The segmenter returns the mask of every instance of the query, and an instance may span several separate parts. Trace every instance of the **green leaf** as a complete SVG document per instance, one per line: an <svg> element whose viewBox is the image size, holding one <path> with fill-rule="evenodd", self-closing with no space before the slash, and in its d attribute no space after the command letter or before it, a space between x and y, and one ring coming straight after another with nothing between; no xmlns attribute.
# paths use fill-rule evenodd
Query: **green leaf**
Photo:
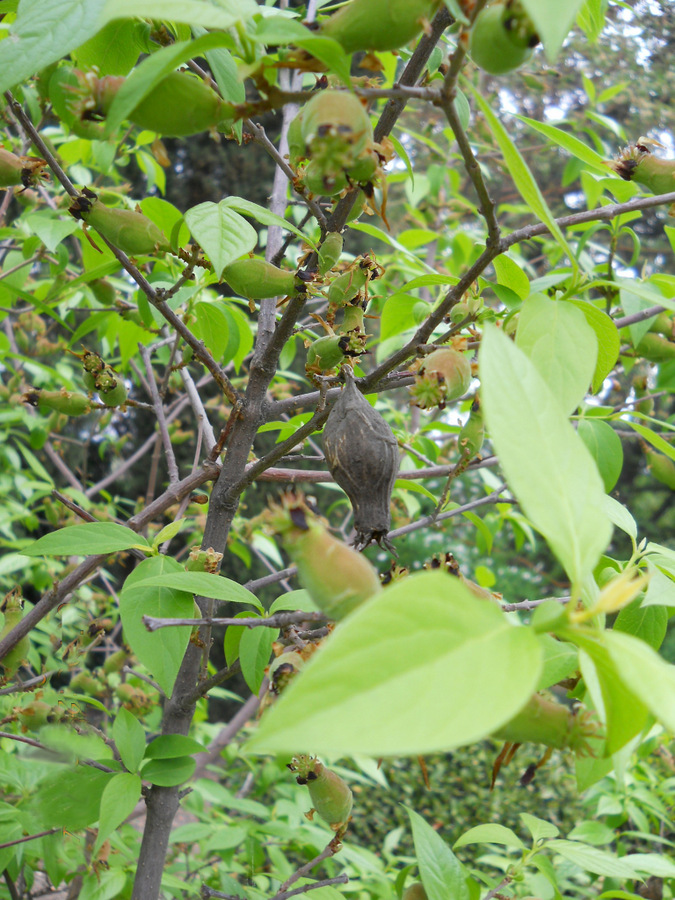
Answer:
<svg viewBox="0 0 675 900"><path fill-rule="evenodd" d="M170 759L189 755L202 752L206 749L202 744L191 738L183 735L175 734L159 735L147 747L145 753L145 757L149 759Z"/></svg>
<svg viewBox="0 0 675 900"><path fill-rule="evenodd" d="M230 196L220 202L226 207L233 209L240 214L249 216L264 225L271 226L275 225L284 230L290 231L300 238L315 250L317 246L313 241L291 222L276 214L265 207L253 202L240 197Z"/></svg>
<svg viewBox="0 0 675 900"><path fill-rule="evenodd" d="M256 596L236 582L220 575L201 572L189 572L180 567L174 572L173 570L165 574L160 572L143 577L136 586L142 588L154 586L163 587L172 587L180 591L184 591L204 597L212 598L226 602L245 603L252 605L262 612L263 606Z"/></svg>
<svg viewBox="0 0 675 900"><path fill-rule="evenodd" d="M87 42L79 46L75 55L79 68L90 69L96 67L101 77L109 75L127 75L136 62L142 49L139 33L139 23L132 20L118 20L109 23Z"/></svg>
<svg viewBox="0 0 675 900"><path fill-rule="evenodd" d="M351 57L346 54L339 42L331 38L319 35L314 35L297 40L297 45L325 64L340 80L346 87L351 87L350 66Z"/></svg>
<svg viewBox="0 0 675 900"><path fill-rule="evenodd" d="M77 831L90 825L98 819L101 799L105 787L114 775L84 765L64 769L60 767L46 779L41 781L39 793L35 795L33 805L37 821L46 828L59 826L70 831Z"/></svg>
<svg viewBox="0 0 675 900"><path fill-rule="evenodd" d="M467 82L501 150L505 163L519 193L529 208L546 226L569 258L574 264L574 256L560 228L554 218L526 162L516 147L508 133L479 91Z"/></svg>
<svg viewBox="0 0 675 900"><path fill-rule="evenodd" d="M100 872L88 872L83 876L81 888L78 892L78 900L114 900L119 897L127 881L127 876L125 871L117 866L107 870L102 868Z"/></svg>
<svg viewBox="0 0 675 900"><path fill-rule="evenodd" d="M180 785L190 778L196 767L196 760L191 756L166 759L152 759L143 766L141 773L143 779L159 786L167 787Z"/></svg>
<svg viewBox="0 0 675 900"><path fill-rule="evenodd" d="M42 537L21 551L25 556L58 556L63 555L82 556L117 552L135 547L149 548L149 544L145 538L122 525L108 522L98 522L66 527Z"/></svg>
<svg viewBox="0 0 675 900"><path fill-rule="evenodd" d="M94 854L98 851L104 842L133 811L140 797L142 783L139 775L124 773L113 776L105 787L101 798L98 834L94 846Z"/></svg>
<svg viewBox="0 0 675 900"><path fill-rule="evenodd" d="M628 509L612 497L606 494L603 503L603 507L607 515L611 522L635 540L637 539L637 524Z"/></svg>
<svg viewBox="0 0 675 900"><path fill-rule="evenodd" d="M529 359L493 326L485 329L480 352L481 390L483 407L491 438L510 486L536 528L542 533L574 583L580 584L584 576L592 570L611 538L611 527L603 506L605 494L597 467L585 446L570 424L558 402Z"/></svg>
<svg viewBox="0 0 675 900"><path fill-rule="evenodd" d="M157 549L160 545L166 541L170 541L174 536L178 534L187 523L186 519L182 518L168 524L158 532L153 541L153 548Z"/></svg>
<svg viewBox="0 0 675 900"><path fill-rule="evenodd" d="M523 300L527 298L530 292L530 283L528 277L519 265L512 259L504 254L500 254L493 262L499 284L503 285L509 288Z"/></svg>
<svg viewBox="0 0 675 900"><path fill-rule="evenodd" d="M74 220L68 221L58 218L50 211L44 210L23 216L33 233L37 235L50 252L54 252L59 244L68 236L79 229L78 223Z"/></svg>
<svg viewBox="0 0 675 900"><path fill-rule="evenodd" d="M535 120L521 115L515 117L556 144L569 152L578 159L584 162L592 168L604 175L608 175L608 169L604 159L587 144L565 131L552 125Z"/></svg>
<svg viewBox="0 0 675 900"><path fill-rule="evenodd" d="M568 835L568 839L572 840L576 840L594 845L600 845L612 843L616 838L616 834L614 830L602 822L594 821L584 821L578 823Z"/></svg>
<svg viewBox="0 0 675 900"><path fill-rule="evenodd" d="M598 344L594 330L588 324L582 312L574 306L563 301L553 301L541 295L533 295L524 302L519 315L516 344L530 359L559 402L565 413L570 414L576 410L588 391L595 369L598 352Z"/></svg>
<svg viewBox="0 0 675 900"><path fill-rule="evenodd" d="M214 266L215 274L220 278L225 267L254 248L257 243L257 234L254 228L241 216L226 206L226 200L219 203L205 202L189 209L185 214L185 220L194 238L200 245Z"/></svg>
<svg viewBox="0 0 675 900"><path fill-rule="evenodd" d="M141 584L144 580L170 573L176 576L187 573L174 559L162 555L142 561L127 578L120 596L120 611L126 642L168 697L170 695L190 638L191 630L190 626L166 628L154 633L148 632L142 621L142 615L161 617L194 617L194 600L192 594L171 587Z"/></svg>
<svg viewBox="0 0 675 900"><path fill-rule="evenodd" d="M497 606L476 600L458 580L446 574L425 572L407 577L369 600L338 625L322 649L264 717L248 746L255 752L297 752L300 747L335 756L361 753L375 756L420 754L460 746L484 738L515 715L534 691L541 671L541 650L536 637L528 628L510 626ZM451 684L463 684L461 692L446 689Z"/></svg>
<svg viewBox="0 0 675 900"><path fill-rule="evenodd" d="M530 833L534 842L537 843L545 839L555 837L559 834L558 828L553 824L547 821L527 813L519 813L519 817Z"/></svg>
<svg viewBox="0 0 675 900"><path fill-rule="evenodd" d="M524 849L525 845L512 829L496 823L490 823L476 826L463 833L453 846L453 850L469 844L484 843L489 843L498 844L519 849Z"/></svg>
<svg viewBox="0 0 675 900"><path fill-rule="evenodd" d="M584 314L588 323L596 333L597 341L597 360L592 382L592 388L595 393L599 392L603 385L605 379L613 369L619 356L621 342L619 333L612 319L604 312L588 302L580 300L569 300L568 302L580 309Z"/></svg>
<svg viewBox="0 0 675 900"><path fill-rule="evenodd" d="M248 686L255 695L259 692L265 673L265 669L269 663L272 652L272 646L280 631L276 628L269 628L261 626L244 630L239 643L239 655L242 673Z"/></svg>
<svg viewBox="0 0 675 900"><path fill-rule="evenodd" d="M408 807L406 808L410 819L420 876L429 900L470 900L470 893L468 883L469 875L451 849L435 830L417 813Z"/></svg>
<svg viewBox="0 0 675 900"><path fill-rule="evenodd" d="M646 594L642 602L643 607L655 605L659 605L675 607L675 582L670 578L665 575L655 566L648 563L648 569L650 573L650 579Z"/></svg>
<svg viewBox="0 0 675 900"><path fill-rule="evenodd" d="M307 590L302 589L288 592L275 599L269 609L269 614L286 610L293 611L299 610L311 612L319 611L311 598Z"/></svg>
<svg viewBox="0 0 675 900"><path fill-rule="evenodd" d="M128 771L133 773L137 771L145 752L146 742L145 731L137 719L126 708L120 707L112 727L112 736L121 759Z"/></svg>
<svg viewBox="0 0 675 900"><path fill-rule="evenodd" d="M656 651L660 648L667 632L669 615L667 609L661 605L644 605L639 597L620 611L613 625L613 630L631 634L641 639Z"/></svg>
<svg viewBox="0 0 675 900"><path fill-rule="evenodd" d="M623 448L620 438L609 424L595 417L586 417L579 421L577 431L584 443L595 460L604 484L604 488L606 492L612 491L618 480L623 466Z"/></svg>
<svg viewBox="0 0 675 900"><path fill-rule="evenodd" d="M631 427L649 443L671 459L675 460L675 447L669 443L662 437L651 429L631 419L625 419L626 423Z"/></svg>
<svg viewBox="0 0 675 900"><path fill-rule="evenodd" d="M554 63L561 49L565 38L574 24L577 14L583 5L585 0L522 0L522 4L529 15L543 44L549 63Z"/></svg>
<svg viewBox="0 0 675 900"><path fill-rule="evenodd" d="M575 672L578 667L578 650L573 644L557 640L549 634L544 634L538 636L544 652L543 661L543 669L537 687L538 691L545 690Z"/></svg>
<svg viewBox="0 0 675 900"><path fill-rule="evenodd" d="M213 301L199 301L193 306L197 319L196 334L201 339L217 361L224 365L228 363L236 352L239 344L239 335L237 326L224 304L218 300Z"/></svg>
<svg viewBox="0 0 675 900"><path fill-rule="evenodd" d="M577 841L557 840L552 840L546 845L547 849L574 863L581 868L586 871L615 878L634 878L636 874L635 868L623 858L619 858L613 854L596 848L581 844Z"/></svg>
<svg viewBox="0 0 675 900"><path fill-rule="evenodd" d="M106 22L114 19L143 17L191 25L200 25L207 28L227 30L239 22L245 21L258 12L258 7L254 0L218 0L217 4L195 0L107 0L102 17Z"/></svg>

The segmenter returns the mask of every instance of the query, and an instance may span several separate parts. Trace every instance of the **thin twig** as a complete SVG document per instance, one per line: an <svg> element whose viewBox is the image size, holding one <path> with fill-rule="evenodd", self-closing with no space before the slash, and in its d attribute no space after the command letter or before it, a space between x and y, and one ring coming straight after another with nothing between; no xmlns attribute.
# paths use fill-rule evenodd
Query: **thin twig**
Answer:
<svg viewBox="0 0 675 900"><path fill-rule="evenodd" d="M547 598L531 601L527 600L511 603L501 604L501 607L504 612L512 612L522 610L532 610L543 604L552 600L562 604L567 604L571 599L570 595L559 597Z"/></svg>
<svg viewBox="0 0 675 900"><path fill-rule="evenodd" d="M506 875L500 883L494 888L487 893L481 900L494 900L492 899L498 896L502 889L506 887L512 882L513 878L511 875Z"/></svg>
<svg viewBox="0 0 675 900"><path fill-rule="evenodd" d="M345 874L325 879L308 884L296 889L282 893L277 893L274 900L286 900L291 897L300 894L308 892L312 890L326 886L340 884L345 884L349 882L349 877Z"/></svg>
<svg viewBox="0 0 675 900"><path fill-rule="evenodd" d="M4 849L8 847L27 842L57 833L63 831L63 827L56 827L45 831L23 837L15 840L0 844L0 849Z"/></svg>
<svg viewBox="0 0 675 900"><path fill-rule="evenodd" d="M662 306L657 305L629 315L619 318L613 320L616 327L620 329L630 325L639 323L651 318L663 312L667 311L667 308Z"/></svg>
<svg viewBox="0 0 675 900"><path fill-rule="evenodd" d="M334 838L319 855L297 870L281 886L278 892L274 896L271 900L280 900L280 897L284 895L290 886L301 878L307 876L311 871L314 868L324 860L333 856L339 850L339 843Z"/></svg>
<svg viewBox="0 0 675 900"><path fill-rule="evenodd" d="M251 628L258 627L281 628L294 624L306 622L322 622L327 618L324 614L317 612L291 611L285 611L265 617L236 618L232 617L223 618L206 616L202 618L161 618L146 615L142 616L142 621L148 631L154 632L165 627L207 625L229 626L236 625Z"/></svg>
<svg viewBox="0 0 675 900"><path fill-rule="evenodd" d="M153 404L164 449L170 483L175 484L180 480L179 470L168 430L164 409L152 368L152 364L148 350L144 345L138 344L139 351L144 362Z"/></svg>

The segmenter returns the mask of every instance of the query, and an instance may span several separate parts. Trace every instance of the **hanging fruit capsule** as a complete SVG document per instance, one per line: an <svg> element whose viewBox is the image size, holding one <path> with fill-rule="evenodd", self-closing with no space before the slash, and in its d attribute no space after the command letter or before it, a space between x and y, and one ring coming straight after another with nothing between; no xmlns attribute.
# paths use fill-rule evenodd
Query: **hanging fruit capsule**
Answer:
<svg viewBox="0 0 675 900"><path fill-rule="evenodd" d="M314 811L341 837L347 829L353 804L352 791L340 776L323 765L318 759L305 755L294 757L288 768L297 773L296 782L308 787L313 808L306 816L311 819Z"/></svg>
<svg viewBox="0 0 675 900"><path fill-rule="evenodd" d="M532 54L532 50L540 41L533 24L519 0L500 0L481 10L473 24L469 38L469 53L474 63L488 73L498 75L514 70L527 61Z"/></svg>
<svg viewBox="0 0 675 900"><path fill-rule="evenodd" d="M483 446L485 433L484 420L482 409L477 395L473 401L468 419L464 424L460 432L458 440L458 445L462 458L471 459L479 454Z"/></svg>
<svg viewBox="0 0 675 900"><path fill-rule="evenodd" d="M71 417L76 417L91 412L91 402L86 395L61 389L60 391L50 391L31 389L22 396L21 400L38 409L42 414L52 409Z"/></svg>
<svg viewBox="0 0 675 900"><path fill-rule="evenodd" d="M353 301L372 279L384 271L368 254L357 258L351 265L348 270L333 280L329 286L328 293L328 300L330 305L335 308L339 308Z"/></svg>
<svg viewBox="0 0 675 900"><path fill-rule="evenodd" d="M199 77L185 70L172 72L157 85L134 109L128 116L129 120L139 127L165 136L184 137L216 128L223 123L234 119L235 111L233 105L222 100L220 96Z"/></svg>
<svg viewBox="0 0 675 900"><path fill-rule="evenodd" d="M650 326L650 332L656 332L666 337L671 340L675 337L675 317L672 312L663 312L656 316Z"/></svg>
<svg viewBox="0 0 675 900"><path fill-rule="evenodd" d="M654 363L666 362L675 359L675 342L668 340L660 334L651 332L647 332L641 340L636 349L636 354Z"/></svg>
<svg viewBox="0 0 675 900"><path fill-rule="evenodd" d="M307 190L317 196L335 197L348 188L349 184L346 174L341 168L330 163L326 165L316 160L311 160L302 173L301 180Z"/></svg>
<svg viewBox="0 0 675 900"><path fill-rule="evenodd" d="M285 548L297 566L300 583L309 593L316 606L329 618L336 621L342 619L381 589L378 573L365 557L332 536L326 529L322 521L312 514L302 499L292 496L287 496L282 499L281 506L273 506L268 516L271 527L280 537Z"/></svg>
<svg viewBox="0 0 675 900"><path fill-rule="evenodd" d="M4 599L0 605L0 609L4 614L4 624L0 636L0 641L7 637L23 618L23 601L21 588L17 586L5 595ZM4 671L4 683L14 677L26 658L30 647L30 641L27 634L19 640L17 644L0 659L0 664Z"/></svg>
<svg viewBox="0 0 675 900"><path fill-rule="evenodd" d="M70 214L76 219L81 219L94 228L110 242L124 252L132 256L171 251L171 246L161 229L151 220L140 212L126 209L113 209L105 206L93 191L85 187L82 193L74 200L69 209Z"/></svg>
<svg viewBox="0 0 675 900"><path fill-rule="evenodd" d="M321 276L326 275L339 261L342 253L343 245L343 235L338 232L329 232L324 239L318 251L318 271Z"/></svg>
<svg viewBox="0 0 675 900"><path fill-rule="evenodd" d="M652 415L654 408L654 401L652 397L648 396L650 392L649 388L648 375L639 373L633 376L632 385L637 401L634 405L635 410L646 415Z"/></svg>
<svg viewBox="0 0 675 900"><path fill-rule="evenodd" d="M379 157L372 144L362 151L352 165L348 167L347 172L349 179L353 182L359 184L370 182L374 177L377 171L380 161Z"/></svg>
<svg viewBox="0 0 675 900"><path fill-rule="evenodd" d="M361 549L373 541L393 549L387 538L390 525L390 509L391 497L399 466L398 443L389 426L382 417L368 402L357 388L351 368L344 366L345 387L332 409L324 427L323 436L324 451L328 467L333 477L348 496L354 510L355 546Z"/></svg>
<svg viewBox="0 0 675 900"><path fill-rule="evenodd" d="M319 33L323 36L329 37L339 42L347 54L362 50L384 51L397 49L413 41L429 24L440 4L440 0L354 0L342 7L321 25Z"/></svg>
<svg viewBox="0 0 675 900"><path fill-rule="evenodd" d="M304 107L302 121L302 135L307 148L307 154L322 177L344 177L343 170L354 164L359 156L373 140L372 124L366 110L359 99L352 92L328 89L315 94Z"/></svg>
<svg viewBox="0 0 675 900"><path fill-rule="evenodd" d="M0 147L0 189L22 184L24 188L34 187L49 176L44 170L47 165L46 161L40 158L23 156L18 156L12 152Z"/></svg>
<svg viewBox="0 0 675 900"><path fill-rule="evenodd" d="M295 273L281 269L263 259L257 258L248 258L235 261L224 268L223 278L235 293L240 294L250 300L259 300L294 295L299 292L296 286L296 278Z"/></svg>
<svg viewBox="0 0 675 900"><path fill-rule="evenodd" d="M457 399L467 391L471 381L471 367L468 358L462 353L449 347L436 350L424 359L415 377L415 384L410 388L413 399L412 403L424 409L428 409L436 406L443 409L447 403Z"/></svg>
<svg viewBox="0 0 675 900"><path fill-rule="evenodd" d="M555 701L547 699L536 692L517 715L491 736L494 738L516 744L531 742L544 744L549 747L560 749L568 748L578 753L584 754L588 752L588 739L597 736L598 728L588 714L577 714L569 708Z"/></svg>
<svg viewBox="0 0 675 900"><path fill-rule="evenodd" d="M624 148L617 159L608 165L624 180L633 181L645 187L654 194L663 194L675 191L675 160L666 160L654 156L651 148L654 146L663 147L658 141L644 137L640 137L637 142Z"/></svg>

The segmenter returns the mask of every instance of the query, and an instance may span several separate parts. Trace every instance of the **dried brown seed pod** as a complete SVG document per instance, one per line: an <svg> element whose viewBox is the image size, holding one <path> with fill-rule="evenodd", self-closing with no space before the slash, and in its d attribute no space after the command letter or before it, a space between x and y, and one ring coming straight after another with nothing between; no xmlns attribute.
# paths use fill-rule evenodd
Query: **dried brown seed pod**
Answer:
<svg viewBox="0 0 675 900"><path fill-rule="evenodd" d="M330 472L348 496L354 510L355 546L361 550L373 541L394 550L387 538L390 525L390 500L399 465L398 444L389 426L378 412L370 405L357 388L351 368L344 365L346 383L341 395L327 419L323 434L324 451Z"/></svg>

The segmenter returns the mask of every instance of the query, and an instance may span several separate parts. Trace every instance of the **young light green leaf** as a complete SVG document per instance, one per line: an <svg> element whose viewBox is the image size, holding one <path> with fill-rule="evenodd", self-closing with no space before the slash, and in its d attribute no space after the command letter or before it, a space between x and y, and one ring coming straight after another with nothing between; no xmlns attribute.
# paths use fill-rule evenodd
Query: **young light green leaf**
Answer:
<svg viewBox="0 0 675 900"><path fill-rule="evenodd" d="M670 578L664 574L655 566L648 562L648 570L650 573L650 579L646 594L642 602L643 607L656 606L675 607L675 582Z"/></svg>
<svg viewBox="0 0 675 900"><path fill-rule="evenodd" d="M194 600L192 594L166 586L145 585L141 582L154 576L188 574L176 561L169 557L161 555L142 561L127 578L120 596L120 610L125 639L142 664L147 667L152 677L160 686L166 695L170 696L181 662L189 641L191 630L189 626L168 628L156 633L149 633L142 622L143 615L162 617L194 617Z"/></svg>
<svg viewBox="0 0 675 900"><path fill-rule="evenodd" d="M274 213L265 207L243 198L230 196L221 201L224 207L233 209L237 212L243 215L249 216L262 224L269 226L274 225L278 226L284 230L290 231L295 234L315 250L316 245L313 241L291 222Z"/></svg>
<svg viewBox="0 0 675 900"><path fill-rule="evenodd" d="M618 878L635 878L637 873L633 865L609 852L574 841L556 839L550 841L547 845L547 849L574 863L582 869L595 874Z"/></svg>
<svg viewBox="0 0 675 900"><path fill-rule="evenodd" d="M153 540L153 548L158 548L163 542L171 540L174 536L180 532L183 527L187 524L187 520L183 518L170 523L160 530Z"/></svg>
<svg viewBox="0 0 675 900"><path fill-rule="evenodd" d="M598 418L589 416L581 419L578 424L577 432L593 457L603 480L605 492L611 491L617 483L623 467L623 449L621 440L614 429L606 422Z"/></svg>
<svg viewBox="0 0 675 900"><path fill-rule="evenodd" d="M206 749L202 744L187 736L175 734L159 735L147 747L145 753L145 757L149 759L171 759L202 752Z"/></svg>
<svg viewBox="0 0 675 900"><path fill-rule="evenodd" d="M584 4L584 0L522 0L522 4L529 15L543 44L549 64L555 62L565 38L574 24L578 12Z"/></svg>
<svg viewBox="0 0 675 900"><path fill-rule="evenodd" d="M298 752L299 747L334 756L361 753L376 756L421 754L474 742L498 729L519 711L534 691L541 671L541 648L535 635L529 629L511 626L496 606L476 600L458 580L439 572L414 574L379 593L339 624L325 645L262 720L248 747L255 752ZM462 691L447 690L447 685L462 683Z"/></svg>
<svg viewBox="0 0 675 900"><path fill-rule="evenodd" d="M598 350L596 365L592 381L592 389L596 393L600 390L605 379L613 369L619 356L621 342L619 333L613 321L606 313L587 301L573 299L565 302L571 303L582 311L588 323L596 333Z"/></svg>
<svg viewBox="0 0 675 900"><path fill-rule="evenodd" d="M166 787L174 786L184 783L194 773L196 766L196 762L192 755L167 759L151 759L143 766L141 774L143 779L147 780L156 785Z"/></svg>
<svg viewBox="0 0 675 900"><path fill-rule="evenodd" d="M254 249L257 243L257 234L254 228L241 216L226 206L226 200L219 203L205 202L189 209L185 214L185 220L193 236L213 264L216 275L220 278L225 267L240 257Z"/></svg>
<svg viewBox="0 0 675 900"><path fill-rule="evenodd" d="M542 533L574 583L580 584L584 576L592 570L611 538L611 526L604 510L604 490L596 465L582 441L570 424L558 401L528 358L493 326L485 330L480 353L481 386L482 402L490 435L511 488L536 528Z"/></svg>
<svg viewBox="0 0 675 900"><path fill-rule="evenodd" d="M580 310L568 303L552 300L540 294L535 294L525 301L519 315L516 344L530 359L559 402L567 415L575 411L587 393L595 369L598 352L598 343L595 333Z"/></svg>
<svg viewBox="0 0 675 900"><path fill-rule="evenodd" d="M259 692L265 673L265 669L269 663L272 653L272 645L279 635L279 630L275 628L257 627L244 630L239 643L239 655L242 673L248 686L255 695Z"/></svg>
<svg viewBox="0 0 675 900"><path fill-rule="evenodd" d="M631 427L649 443L669 458L675 461L675 448L662 437L651 429L631 419L627 419L626 422Z"/></svg>
<svg viewBox="0 0 675 900"><path fill-rule="evenodd" d="M109 522L96 522L67 527L43 536L21 551L25 556L59 556L63 555L82 556L116 552L136 547L149 548L150 546L146 539L125 526Z"/></svg>
<svg viewBox="0 0 675 900"><path fill-rule="evenodd" d="M595 170L607 175L608 169L606 162L601 156L585 143L573 135L554 126L518 114L517 118L567 151L577 158L586 163Z"/></svg>
<svg viewBox="0 0 675 900"><path fill-rule="evenodd" d="M519 813L519 817L532 836L533 841L538 842L544 839L557 837L559 830L555 825L547 821L527 813Z"/></svg>
<svg viewBox="0 0 675 900"><path fill-rule="evenodd" d="M138 719L122 706L118 712L112 727L112 736L123 763L129 772L133 773L137 771L145 752L146 743L145 732Z"/></svg>
<svg viewBox="0 0 675 900"><path fill-rule="evenodd" d="M104 842L115 830L133 811L139 799L142 785L141 779L138 775L125 773L121 773L116 775L109 781L104 790L101 799L98 835L95 842L93 852L96 853L101 847Z"/></svg>
<svg viewBox="0 0 675 900"><path fill-rule="evenodd" d="M481 843L489 843L498 844L519 849L524 849L524 844L511 828L496 823L490 823L473 827L463 833L457 841L453 844L453 849L472 844Z"/></svg>
<svg viewBox="0 0 675 900"><path fill-rule="evenodd" d="M606 494L603 503L603 507L609 519L615 526L619 528L635 540L637 540L638 531L635 520L627 508L614 498Z"/></svg>
<svg viewBox="0 0 675 900"><path fill-rule="evenodd" d="M451 849L435 830L416 812L406 806L412 827L415 850L421 878L429 900L446 900L450 897L454 900L470 900L471 895L468 882L469 878L468 873Z"/></svg>
<svg viewBox="0 0 675 900"><path fill-rule="evenodd" d="M142 576L136 583L137 588L158 587L170 587L180 591L220 600L225 602L246 603L251 605L262 611L263 606L256 596L233 580L214 574L203 572L191 572L180 568L167 573L157 572Z"/></svg>
<svg viewBox="0 0 675 900"><path fill-rule="evenodd" d="M532 211L547 227L572 262L574 264L574 256L560 228L554 218L526 162L516 147L508 133L480 92L467 82L499 146L510 174L522 198Z"/></svg>

